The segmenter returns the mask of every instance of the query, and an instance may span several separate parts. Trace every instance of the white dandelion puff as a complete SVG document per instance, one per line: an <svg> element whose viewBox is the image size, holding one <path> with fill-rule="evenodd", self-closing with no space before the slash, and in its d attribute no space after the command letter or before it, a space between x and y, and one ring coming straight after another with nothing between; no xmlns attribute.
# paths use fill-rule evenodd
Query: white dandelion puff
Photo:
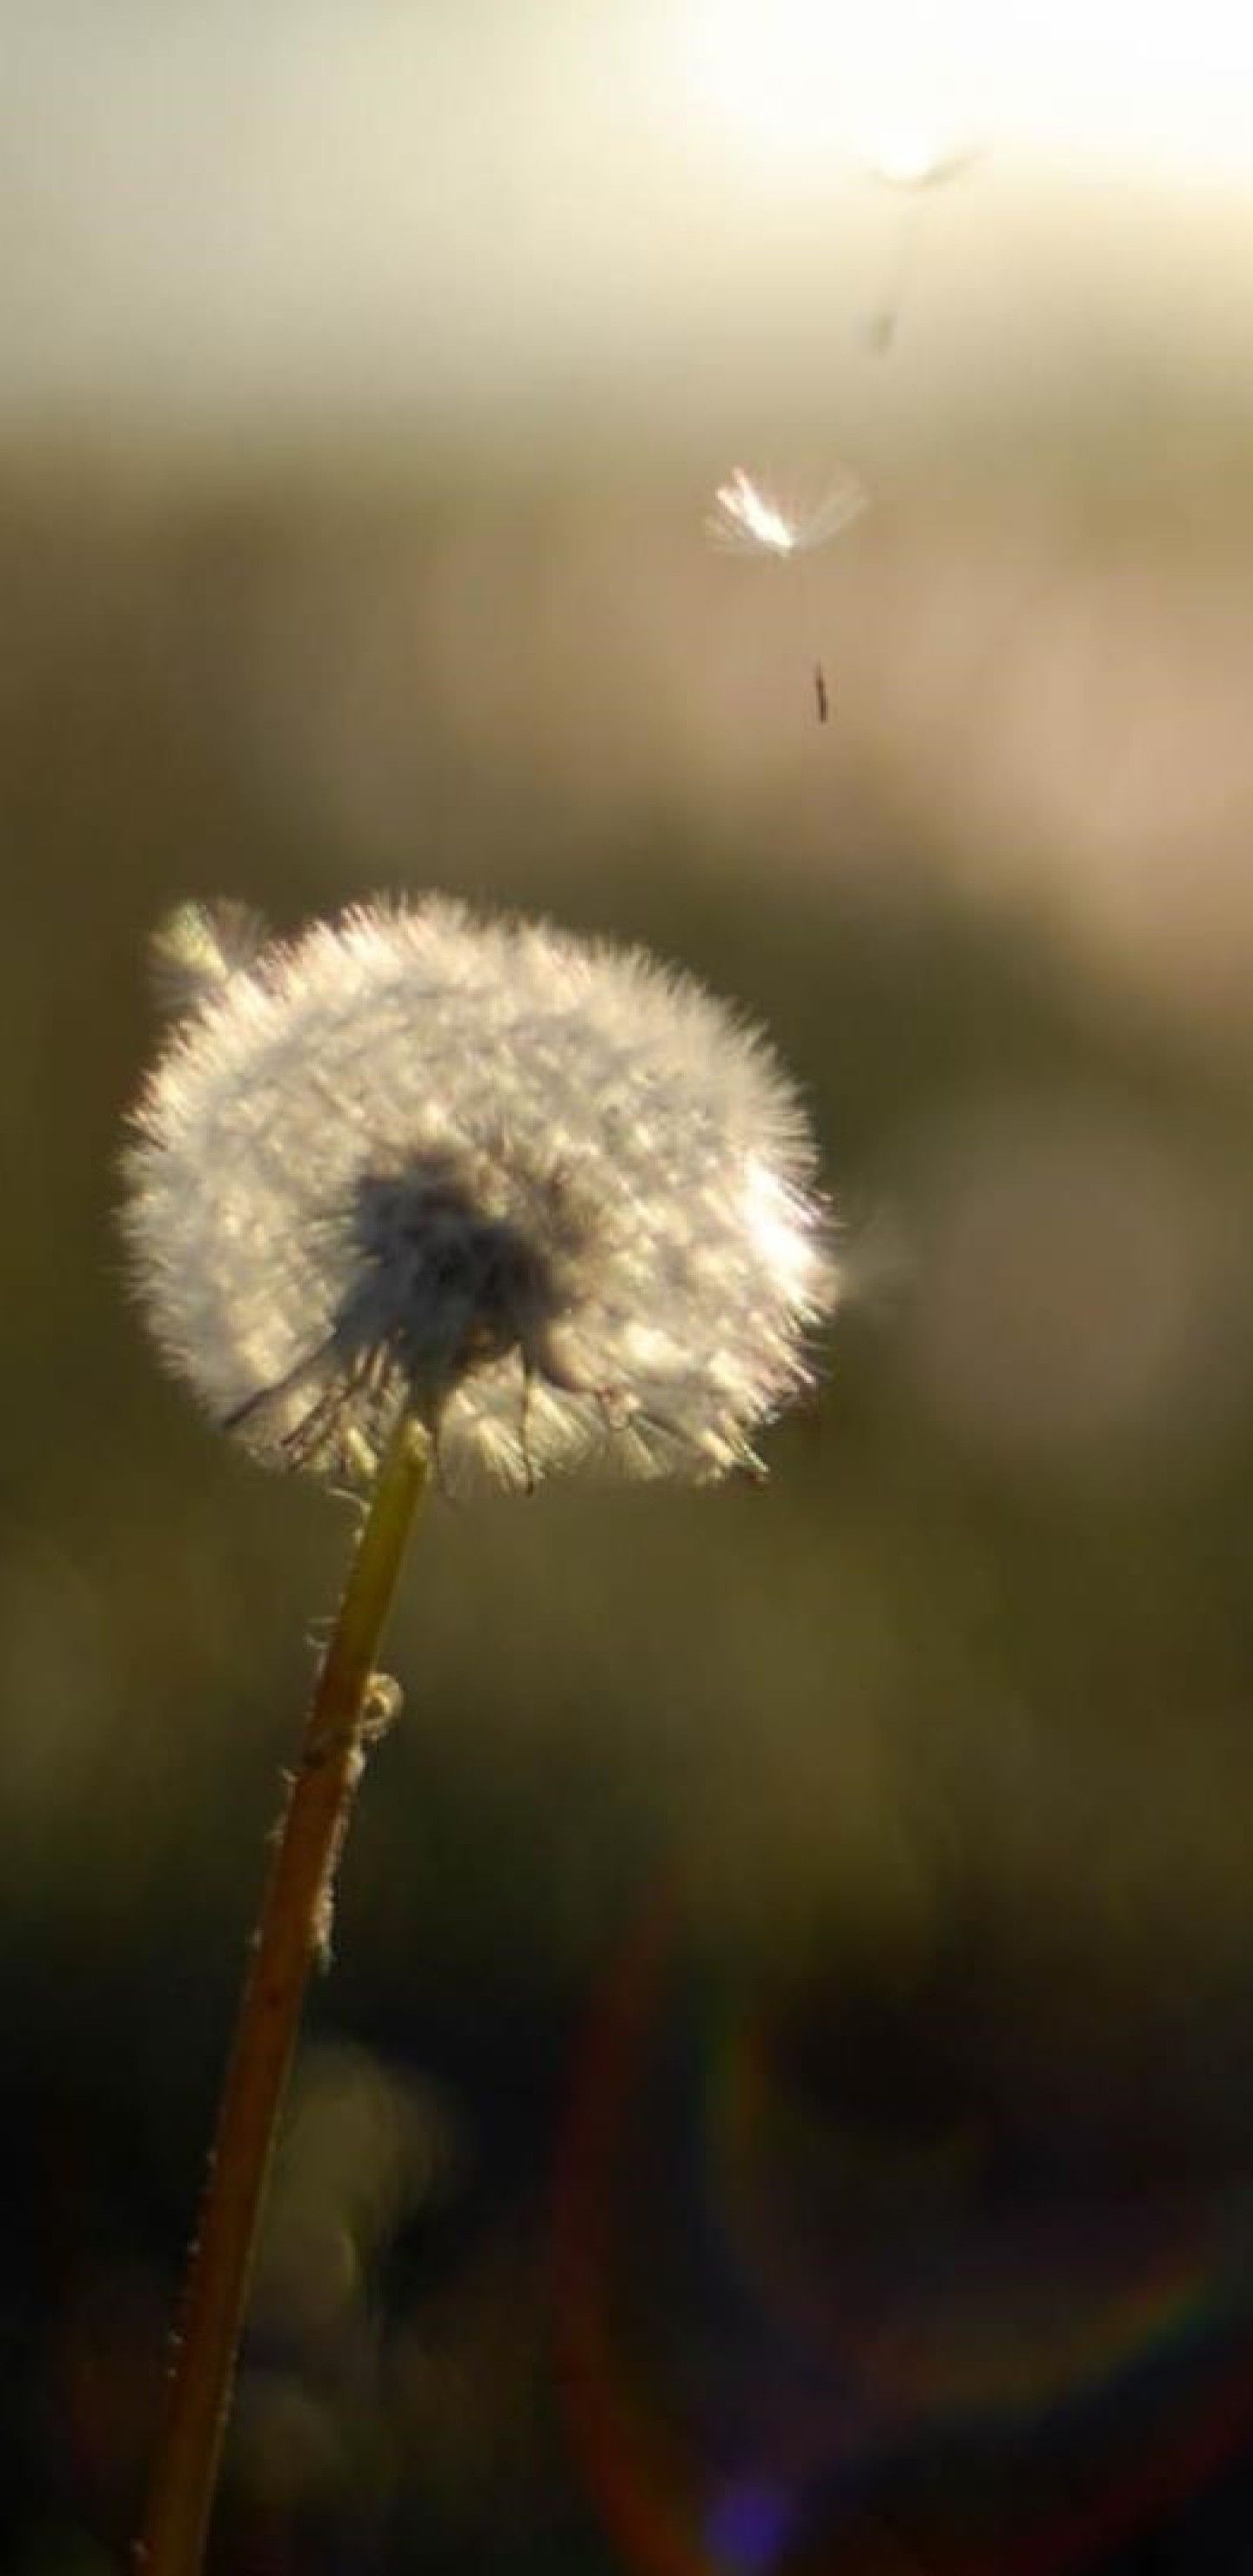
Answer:
<svg viewBox="0 0 1253 2576"><path fill-rule="evenodd" d="M268 947L234 946L220 915L198 914L164 942L192 949L191 1008L154 1070L136 1115L125 1219L139 1293L166 1359L261 1460L369 1477L398 1416L411 1409L435 1436L447 1480L531 1482L535 1472L601 1457L624 1474L712 1477L754 1462L752 1435L808 1383L807 1335L834 1302L835 1280L808 1126L797 1094L764 1038L688 979L649 958L522 922L477 918L455 902L433 896L410 908L367 907Z"/></svg>

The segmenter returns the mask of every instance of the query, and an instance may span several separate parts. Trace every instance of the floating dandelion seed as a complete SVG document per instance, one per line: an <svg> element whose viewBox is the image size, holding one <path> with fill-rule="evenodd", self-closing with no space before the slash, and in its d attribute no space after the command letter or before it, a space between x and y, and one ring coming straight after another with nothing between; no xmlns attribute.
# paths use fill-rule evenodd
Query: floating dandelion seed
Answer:
<svg viewBox="0 0 1253 2576"><path fill-rule="evenodd" d="M432 897L412 908L366 907L287 942L262 947L247 917L185 910L162 936L162 958L190 1009L148 1085L129 1159L128 1229L140 1292L165 1356L263 1461L369 1477L399 1415L408 1408L432 1431L450 1482L486 1475L517 1483L598 1453L625 1474L712 1477L754 1461L750 1435L806 1383L805 1331L833 1302L807 1124L796 1094L765 1041L693 983L643 954L584 942L544 926L476 918L453 902Z"/></svg>
<svg viewBox="0 0 1253 2576"><path fill-rule="evenodd" d="M817 502L807 510L789 511L742 467L734 467L726 481L717 487L705 527L711 543L723 551L785 559L811 553L829 542L865 510L868 495L853 473L842 468L827 484ZM818 720L828 721L829 697L823 662L819 656L812 667Z"/></svg>
<svg viewBox="0 0 1253 2576"><path fill-rule="evenodd" d="M939 147L933 139L904 131L887 139L865 164L869 177L889 187L911 191L924 191L941 186L966 173L981 156L982 147L972 142L954 143Z"/></svg>
<svg viewBox="0 0 1253 2576"><path fill-rule="evenodd" d="M237 971L251 966L267 939L264 922L250 907L225 899L211 907L188 902L178 907L152 936L150 963L157 1000L170 1014L190 1009L224 988Z"/></svg>
<svg viewBox="0 0 1253 2576"><path fill-rule="evenodd" d="M924 130L903 126L885 133L874 150L866 154L862 163L868 179L901 197L888 259L888 272L876 304L863 323L865 342L874 354L885 355L894 344L908 285L916 272L921 246L923 209L927 196L964 176L982 157L983 146L971 141L941 140Z"/></svg>
<svg viewBox="0 0 1253 2576"><path fill-rule="evenodd" d="M806 510L788 511L777 496L772 496L743 469L737 466L715 492L714 504L705 525L712 544L724 550L739 553L762 553L783 558L814 551L832 539L867 507L867 494L857 478L845 468L830 480L816 504Z"/></svg>

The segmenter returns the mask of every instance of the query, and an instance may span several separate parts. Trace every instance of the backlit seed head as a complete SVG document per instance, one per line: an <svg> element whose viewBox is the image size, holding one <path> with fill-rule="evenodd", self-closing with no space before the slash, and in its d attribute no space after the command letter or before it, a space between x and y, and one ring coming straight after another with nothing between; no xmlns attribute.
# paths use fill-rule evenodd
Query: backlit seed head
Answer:
<svg viewBox="0 0 1253 2576"><path fill-rule="evenodd" d="M186 1008L136 1111L125 1218L138 1289L163 1352L219 1419L267 1461L368 1477L396 1414L407 1405L432 1429L450 1483L487 1475L515 1482L599 1456L622 1473L712 1477L754 1461L752 1434L807 1383L806 1336L834 1301L835 1278L800 1100L763 1038L689 980L646 957L519 921L482 919L435 896L409 908L368 907L265 946L250 915L185 908L160 936L164 971Z"/></svg>

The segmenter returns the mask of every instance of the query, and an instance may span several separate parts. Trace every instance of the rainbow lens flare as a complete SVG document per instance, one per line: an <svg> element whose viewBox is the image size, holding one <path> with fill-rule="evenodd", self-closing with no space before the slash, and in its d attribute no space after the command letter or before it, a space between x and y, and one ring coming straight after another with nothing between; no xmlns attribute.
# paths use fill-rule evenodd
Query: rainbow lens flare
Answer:
<svg viewBox="0 0 1253 2576"><path fill-rule="evenodd" d="M1005 2576L1062 2576L1186 2499L1253 2425L1253 2200L1233 2176L1137 2172L1108 2137L1036 2156L996 2107L935 2115L948 2090L944 2071L871 2117L857 2072L844 2107L839 2027L825 2033L825 2084L818 2088L777 2005L749 2010L686 1956L676 1903L661 1895L643 1911L595 2005L576 2074L558 2180L553 2266L562 2396L572 2439L592 2499L629 2565L656 2576Z"/></svg>

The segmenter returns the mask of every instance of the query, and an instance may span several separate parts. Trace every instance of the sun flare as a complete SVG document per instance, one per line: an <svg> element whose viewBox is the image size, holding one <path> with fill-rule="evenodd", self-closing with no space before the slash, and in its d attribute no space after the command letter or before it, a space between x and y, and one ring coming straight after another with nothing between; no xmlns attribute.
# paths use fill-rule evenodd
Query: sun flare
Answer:
<svg viewBox="0 0 1253 2576"><path fill-rule="evenodd" d="M884 0L873 12L832 9L825 0L683 0L688 81L704 108L777 173L800 183L859 166L899 185L925 185L960 172L981 148L1010 149L1047 158L1236 178L1247 185L1253 166L1253 11L1233 0L1196 0L1193 8L1147 11L1133 0L1026 0L1008 11L1001 0L951 0L941 13L926 0Z"/></svg>

